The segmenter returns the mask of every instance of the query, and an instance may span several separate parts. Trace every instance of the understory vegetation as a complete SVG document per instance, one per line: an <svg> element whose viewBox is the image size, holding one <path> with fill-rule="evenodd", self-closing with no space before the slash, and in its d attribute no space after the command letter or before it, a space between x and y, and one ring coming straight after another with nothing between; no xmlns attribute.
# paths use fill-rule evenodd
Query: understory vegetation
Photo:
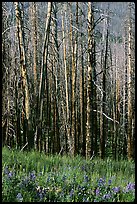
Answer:
<svg viewBox="0 0 137 204"><path fill-rule="evenodd" d="M133 202L135 199L135 165L133 161L129 161L125 160L115 161L109 158L103 160L94 157L92 160L88 159L85 160L83 157L79 156L72 158L70 156L52 155L47 155L35 151L27 152L23 152L11 149L4 147L2 151L2 202L71 202Z"/></svg>

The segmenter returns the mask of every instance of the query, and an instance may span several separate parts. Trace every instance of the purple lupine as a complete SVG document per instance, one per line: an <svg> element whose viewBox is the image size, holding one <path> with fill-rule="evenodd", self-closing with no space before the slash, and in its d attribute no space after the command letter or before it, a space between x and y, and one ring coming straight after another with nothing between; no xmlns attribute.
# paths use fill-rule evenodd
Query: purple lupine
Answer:
<svg viewBox="0 0 137 204"><path fill-rule="evenodd" d="M8 178L12 178L13 174L14 173L10 171L8 174Z"/></svg>
<svg viewBox="0 0 137 204"><path fill-rule="evenodd" d="M130 183L127 184L126 189L127 191L132 190L136 189L135 188L135 184L130 182Z"/></svg>
<svg viewBox="0 0 137 204"><path fill-rule="evenodd" d="M10 171L9 170L8 166L6 166L4 170L4 173L8 175Z"/></svg>
<svg viewBox="0 0 137 204"><path fill-rule="evenodd" d="M35 177L35 172L31 172L33 173L30 173L30 178L33 182L35 180L36 176Z"/></svg>
<svg viewBox="0 0 137 204"><path fill-rule="evenodd" d="M111 198L111 194L109 192L108 194L104 194L103 197L103 199L110 199Z"/></svg>
<svg viewBox="0 0 137 204"><path fill-rule="evenodd" d="M120 191L120 187L115 187L111 189L116 193L118 193Z"/></svg>
<svg viewBox="0 0 137 204"><path fill-rule="evenodd" d="M100 191L98 188L95 190L96 196L99 195Z"/></svg>
<svg viewBox="0 0 137 204"><path fill-rule="evenodd" d="M74 194L74 189L72 188L70 192L70 196L71 198Z"/></svg>
<svg viewBox="0 0 137 204"><path fill-rule="evenodd" d="M99 186L104 185L105 182L103 178L100 178L98 182L98 184Z"/></svg>
<svg viewBox="0 0 137 204"><path fill-rule="evenodd" d="M110 178L108 181L108 185L111 185L112 181Z"/></svg>

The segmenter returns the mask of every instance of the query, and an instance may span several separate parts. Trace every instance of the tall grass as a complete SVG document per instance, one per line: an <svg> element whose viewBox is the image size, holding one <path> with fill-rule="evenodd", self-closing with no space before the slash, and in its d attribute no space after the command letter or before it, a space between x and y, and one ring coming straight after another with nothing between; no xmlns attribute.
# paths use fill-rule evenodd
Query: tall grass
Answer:
<svg viewBox="0 0 137 204"><path fill-rule="evenodd" d="M78 155L74 158L68 156L50 155L33 151L29 152L22 152L15 150L10 150L4 147L2 151L2 176L3 188L2 192L3 196L3 201L18 201L20 195L23 201L53 201L58 201L62 202L69 201L82 201L80 202L89 201L134 201L134 188L129 191L127 189L127 184L134 184L135 180L135 165L133 161L122 160L120 161L114 161L110 159L101 160L100 158L95 158L92 160L86 160ZM114 187L119 187L121 191L119 189L119 194L113 195ZM14 189L11 188L12 193L8 191L8 184L13 185L13 180L15 187ZM104 183L101 188L99 185L99 179L102 179ZM95 192L99 187L100 194L96 196ZM110 192L111 196L107 198L104 196ZM10 172L12 172L14 176L9 176ZM27 184L23 187L25 181L27 180ZM8 170L6 174L5 171L6 167ZM37 190L40 186L42 190ZM111 189L109 183L111 180ZM85 191L80 189L85 188ZM44 191L42 188L45 189L45 194Z"/></svg>

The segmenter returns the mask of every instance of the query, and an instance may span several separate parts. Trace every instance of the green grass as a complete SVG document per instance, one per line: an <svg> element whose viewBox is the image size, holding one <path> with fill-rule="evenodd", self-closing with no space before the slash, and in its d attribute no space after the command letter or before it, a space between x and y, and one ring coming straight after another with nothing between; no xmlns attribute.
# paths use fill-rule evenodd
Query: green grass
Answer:
<svg viewBox="0 0 137 204"><path fill-rule="evenodd" d="M95 158L90 161L78 156L74 158L67 156L51 155L51 156L41 153L33 151L29 152L20 152L16 150L10 150L4 147L2 151L2 198L3 202L16 202L19 200L18 196L21 195L21 199L25 202L26 201L30 202L37 201L35 202L44 201L55 201L62 202L73 201L77 202L78 201L82 202L87 201L100 201L107 202L124 201L122 202L130 201L134 201L135 197L135 193L133 188L135 181L135 165L133 161L122 160L120 161L114 161L110 159L101 160L100 158ZM120 190L116 193L113 188L116 187L120 187ZM100 184L98 182L99 179L103 179L105 181ZM96 195L95 191L99 189L100 193ZM128 189L126 191L128 183L130 183ZM108 184L109 180L111 180L111 185ZM7 167L8 171L4 172ZM110 197L107 195L110 194Z"/></svg>

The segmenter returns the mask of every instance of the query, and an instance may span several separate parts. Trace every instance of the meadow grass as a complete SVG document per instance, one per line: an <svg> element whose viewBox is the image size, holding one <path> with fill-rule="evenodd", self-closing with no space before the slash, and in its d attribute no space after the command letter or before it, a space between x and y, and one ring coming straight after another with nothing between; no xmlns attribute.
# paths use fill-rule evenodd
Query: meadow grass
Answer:
<svg viewBox="0 0 137 204"><path fill-rule="evenodd" d="M10 150L4 147L2 151L2 201L5 202L35 202L52 202L84 202L88 201L92 202L96 202L100 201L105 202L124 202L129 201L131 202L135 200L135 165L133 161L122 160L120 161L115 161L109 158L102 160L99 158L95 158L92 160L86 160L80 156L77 156L73 158L69 156L51 155L47 155L35 151L27 152L22 152L15 150Z"/></svg>

